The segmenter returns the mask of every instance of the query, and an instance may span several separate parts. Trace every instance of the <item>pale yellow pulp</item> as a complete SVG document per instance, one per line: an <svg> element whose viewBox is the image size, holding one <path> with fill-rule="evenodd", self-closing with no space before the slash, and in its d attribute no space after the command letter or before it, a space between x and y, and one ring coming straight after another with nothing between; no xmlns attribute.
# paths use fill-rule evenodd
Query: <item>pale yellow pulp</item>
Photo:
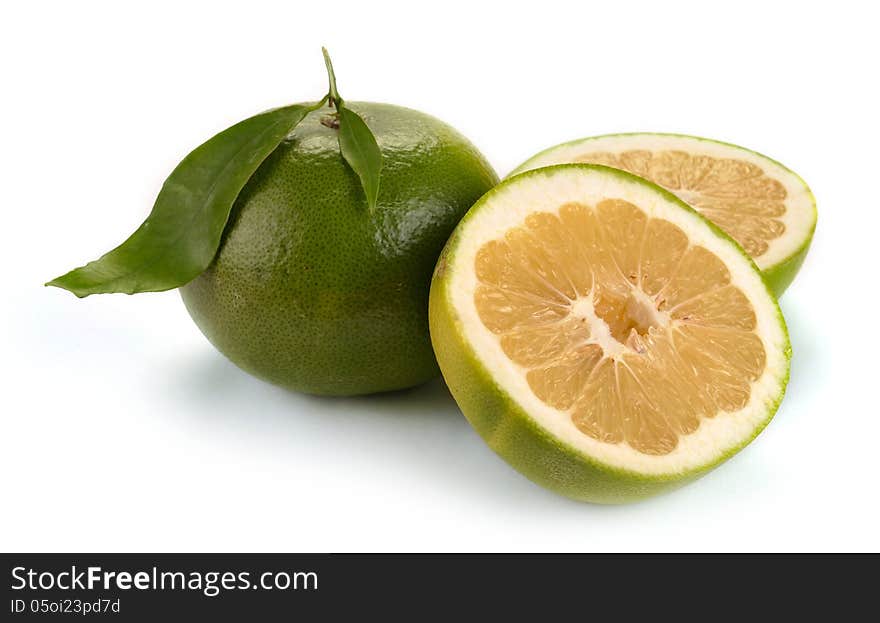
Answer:
<svg viewBox="0 0 880 623"><path fill-rule="evenodd" d="M692 245L683 230L667 220L649 217L634 204L612 198L592 206L569 202L554 212L535 212L523 224L480 246L474 263L479 284L473 296L481 322L496 335L507 357L521 368L532 391L540 400L565 414L583 434L610 444L624 443L649 456L671 453L680 437L695 432L702 419L741 409L749 403L752 382L761 376L766 364L764 345L756 333L756 316L750 301L731 281L730 273L719 258L702 246ZM683 186L682 176L665 181Z"/></svg>
<svg viewBox="0 0 880 623"><path fill-rule="evenodd" d="M629 150L617 153L601 152L588 153L574 158L575 162L601 164L625 170L649 180L669 190L703 214L736 240L755 259L767 252L770 242L782 236L786 227L780 218L785 214L787 191L781 182L767 175L759 166L739 159L692 155L683 151L664 150L660 151Z"/></svg>

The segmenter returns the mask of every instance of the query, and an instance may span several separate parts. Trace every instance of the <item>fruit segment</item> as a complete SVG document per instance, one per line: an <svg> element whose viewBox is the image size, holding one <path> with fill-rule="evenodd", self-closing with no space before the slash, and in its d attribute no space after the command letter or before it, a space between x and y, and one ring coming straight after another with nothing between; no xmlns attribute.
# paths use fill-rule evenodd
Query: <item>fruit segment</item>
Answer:
<svg viewBox="0 0 880 623"><path fill-rule="evenodd" d="M574 162L601 164L629 171L666 188L703 213L736 240L756 260L768 251L770 242L785 234L785 224L779 218L785 214L787 191L781 182L769 176L756 164L733 158L719 158L670 150L651 151L643 150L629 150L618 153L592 152L575 157Z"/></svg>
<svg viewBox="0 0 880 623"><path fill-rule="evenodd" d="M747 296L733 284L725 263L705 247L692 243L679 227L622 199L606 199L593 204L568 202L548 212L538 212L479 247L474 263L477 280L474 301L481 323L498 338L504 354L520 368L534 396L570 419L580 432L603 443L624 444L645 455L664 455L674 451L682 437L696 432L702 420L742 409L749 403L752 383L762 376L766 363L764 344L757 334L756 314ZM732 161L692 160L687 154L671 152L658 159L646 152L626 152L616 161L643 175L648 173L667 186L712 191L716 202L728 183L753 175L755 192L770 196L779 189L750 168Z"/></svg>

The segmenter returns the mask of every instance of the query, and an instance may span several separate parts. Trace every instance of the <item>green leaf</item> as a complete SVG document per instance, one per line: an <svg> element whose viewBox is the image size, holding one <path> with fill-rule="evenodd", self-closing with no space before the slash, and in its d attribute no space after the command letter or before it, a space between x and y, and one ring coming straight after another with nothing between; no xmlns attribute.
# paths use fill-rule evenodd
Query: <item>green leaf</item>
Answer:
<svg viewBox="0 0 880 623"><path fill-rule="evenodd" d="M359 177L367 199L369 209L373 211L377 202L382 161L381 152L374 136L362 118L357 114L349 109L342 103L338 109L340 125L338 138L341 152L346 161Z"/></svg>
<svg viewBox="0 0 880 623"><path fill-rule="evenodd" d="M187 155L166 180L146 221L122 244L97 260L53 280L46 284L66 289L80 297L98 293L164 291L184 285L205 270L214 258L233 205L240 191L260 165L307 113L323 105L327 98L314 106L294 105L271 110L245 120L216 135Z"/></svg>

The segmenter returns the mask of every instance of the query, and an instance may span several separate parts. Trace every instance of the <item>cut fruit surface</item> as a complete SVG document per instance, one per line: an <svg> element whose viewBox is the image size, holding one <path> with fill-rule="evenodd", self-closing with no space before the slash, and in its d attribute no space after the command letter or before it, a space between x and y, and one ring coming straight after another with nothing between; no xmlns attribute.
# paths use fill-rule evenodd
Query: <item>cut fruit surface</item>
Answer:
<svg viewBox="0 0 880 623"><path fill-rule="evenodd" d="M483 197L458 226L438 265L432 286L430 308L432 340L445 378L462 411L493 449L533 480L574 498L603 502L617 502L646 496L701 474L749 442L770 419L785 389L790 349L785 326L776 303L753 263L731 239L671 194L638 177L601 165L564 165L540 169L509 179Z"/></svg>
<svg viewBox="0 0 880 623"><path fill-rule="evenodd" d="M595 163L626 170L666 188L718 225L741 245L765 274L776 294L781 294L794 277L806 254L816 223L815 201L807 185L795 174L778 163L758 153L733 145L701 138L670 134L637 133L592 137L557 146L540 153L516 169L511 175L543 166L565 163Z"/></svg>

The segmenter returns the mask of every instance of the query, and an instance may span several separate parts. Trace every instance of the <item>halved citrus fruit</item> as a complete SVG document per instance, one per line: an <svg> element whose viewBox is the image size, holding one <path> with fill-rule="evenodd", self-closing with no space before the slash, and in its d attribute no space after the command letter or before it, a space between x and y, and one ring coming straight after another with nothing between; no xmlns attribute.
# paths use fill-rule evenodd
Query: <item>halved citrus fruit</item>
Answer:
<svg viewBox="0 0 880 623"><path fill-rule="evenodd" d="M626 170L662 186L702 213L736 240L755 261L777 296L781 295L794 278L807 253L815 227L817 215L814 197L805 182L793 172L770 158L738 146L702 138L674 134L634 133L599 136L574 141L545 150L522 164L511 175L549 165L565 163L595 163Z"/></svg>
<svg viewBox="0 0 880 623"><path fill-rule="evenodd" d="M788 377L790 349L785 323L775 300L752 261L733 240L668 191L625 171L596 165L559 165L531 171L507 180L482 197L459 224L438 263L432 283L429 314L432 339L441 370L461 410L485 441L514 467L538 483L579 500L612 503L645 497L699 476L746 445L769 421L781 400Z"/></svg>

